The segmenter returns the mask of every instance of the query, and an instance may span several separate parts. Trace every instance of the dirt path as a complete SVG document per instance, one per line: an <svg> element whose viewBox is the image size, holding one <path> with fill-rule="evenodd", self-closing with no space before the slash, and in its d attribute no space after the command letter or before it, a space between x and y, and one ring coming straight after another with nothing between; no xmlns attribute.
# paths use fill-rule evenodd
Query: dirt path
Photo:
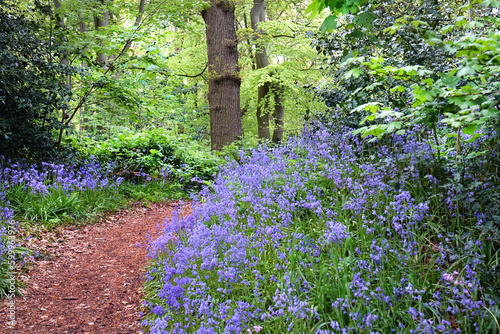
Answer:
<svg viewBox="0 0 500 334"><path fill-rule="evenodd" d="M54 241L43 239L37 242L40 248L49 250L50 258L38 261L26 277L29 284L24 297L17 298L15 308L17 325L13 328L7 326L6 301L0 311L0 332L25 334L38 333L104 333L108 334L129 333L140 333L140 296L142 284L141 276L147 263L145 244L149 233L153 236L157 235L157 225L162 223L165 218L171 215L176 203L153 205L149 208L138 207L130 211L124 211L107 218L105 223L88 226L78 229L63 229Z"/></svg>

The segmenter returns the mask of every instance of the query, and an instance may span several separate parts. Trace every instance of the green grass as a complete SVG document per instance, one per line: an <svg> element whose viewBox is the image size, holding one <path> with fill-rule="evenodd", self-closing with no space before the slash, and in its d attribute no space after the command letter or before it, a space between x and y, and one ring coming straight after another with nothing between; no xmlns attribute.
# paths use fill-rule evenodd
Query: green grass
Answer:
<svg viewBox="0 0 500 334"><path fill-rule="evenodd" d="M6 198L10 203L10 208L14 210L15 218L25 226L43 225L49 230L55 227L63 225L79 225L98 220L103 213L123 209L138 201L144 204L180 199L188 197L187 191L178 183L165 183L158 181L152 181L141 184L136 184L125 181L116 189L111 189L76 191L69 193L65 193L62 188L52 189L46 194L34 193L20 185L9 188L6 194Z"/></svg>

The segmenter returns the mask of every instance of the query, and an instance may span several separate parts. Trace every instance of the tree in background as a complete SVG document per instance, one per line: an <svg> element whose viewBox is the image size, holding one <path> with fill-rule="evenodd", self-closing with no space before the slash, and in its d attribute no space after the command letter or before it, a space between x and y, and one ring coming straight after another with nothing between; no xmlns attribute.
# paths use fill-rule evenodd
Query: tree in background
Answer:
<svg viewBox="0 0 500 334"><path fill-rule="evenodd" d="M265 103L271 98L274 98L274 106L273 117L275 121L275 125L272 139L274 143L281 141L283 136L284 106L282 98L282 88L277 84L273 84L269 80L258 87L258 103L256 112L257 116L258 135L259 139L270 140L269 121L269 111L265 109L269 108L269 103ZM250 13L251 22L251 26L254 32L254 40L258 42L264 31L259 27L259 24L266 21L266 4L265 0L255 0ZM265 45L261 45L257 44L255 56L256 69L261 69L269 66L269 61Z"/></svg>
<svg viewBox="0 0 500 334"><path fill-rule="evenodd" d="M267 13L259 14L258 34L247 24L242 24L256 4L254 0L222 1L145 2L137 0L133 2L89 0L52 0L53 16L52 28L40 14L32 16L46 32L61 35L62 49L56 60L78 70L71 77L67 76L67 85L72 91L69 111L59 115L59 122L66 127L59 133L61 146L80 141L85 137L95 140L110 139L120 134L160 127L198 139L206 140L212 137L213 147L221 147L242 136L243 129L246 137L253 141L257 133L256 116L258 106L262 115L268 119L268 133L278 142L285 131L302 128L301 118L306 110L321 107L319 101L313 101L305 88L321 76L317 54L309 45L308 31L317 29L303 14L305 5L290 4L284 1L267 2ZM210 19L218 23L214 17L224 12L215 13L215 8L228 7L234 18L225 20L228 26L213 25L234 33L222 38L220 33L212 34L211 25L205 23L209 13L214 13ZM263 48L267 53L268 66L255 68L255 52ZM233 51L231 65L215 53L218 47L228 54ZM34 0L24 0L17 4L25 8L32 6ZM269 91L259 100L257 91L269 86ZM284 115L284 107L291 112ZM225 93L228 86L231 93Z"/></svg>
<svg viewBox="0 0 500 334"><path fill-rule="evenodd" d="M246 3L240 11L244 25L238 32L240 38L247 36L247 43L243 45L240 59L243 74L242 95L244 110L255 110L257 116L256 121L258 138L267 140L271 139L275 142L279 142L287 131L299 130L302 126L302 118L308 110L323 109L324 105L315 99L308 91L307 87L316 83L322 77L323 72L320 68L323 58L311 45L310 35L319 27L319 22L309 18L305 14L305 5L292 2L255 0L250 4ZM250 13L250 27L248 27L246 16Z"/></svg>

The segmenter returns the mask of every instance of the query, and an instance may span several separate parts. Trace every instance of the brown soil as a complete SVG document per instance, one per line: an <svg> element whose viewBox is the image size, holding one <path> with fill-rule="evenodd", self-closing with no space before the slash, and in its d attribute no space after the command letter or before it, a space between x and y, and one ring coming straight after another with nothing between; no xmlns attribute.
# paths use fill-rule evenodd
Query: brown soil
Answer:
<svg viewBox="0 0 500 334"><path fill-rule="evenodd" d="M25 334L38 333L101 333L112 334L141 332L140 320L142 275L147 264L146 247L148 234L155 238L165 218L170 216L177 203L153 204L149 209L137 206L132 210L126 210L107 217L102 223L81 228L67 228L43 235L36 240L31 241L31 247L42 251L48 258L36 261L33 267L24 278L28 284L23 297L18 297L15 302L16 327L7 327L7 301L3 302L0 311L0 332Z"/></svg>

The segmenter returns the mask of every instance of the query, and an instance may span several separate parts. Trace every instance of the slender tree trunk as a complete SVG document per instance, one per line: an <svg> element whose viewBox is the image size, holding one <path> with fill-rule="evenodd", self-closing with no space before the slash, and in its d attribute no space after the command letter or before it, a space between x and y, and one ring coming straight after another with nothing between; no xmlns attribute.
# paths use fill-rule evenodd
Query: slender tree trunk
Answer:
<svg viewBox="0 0 500 334"><path fill-rule="evenodd" d="M139 4L139 8L138 15L134 24L135 27L137 27L141 24L142 18L144 14L145 8L145 0L140 0ZM129 41L128 41L125 47L125 50L131 49L130 48L132 44L132 40L131 40Z"/></svg>
<svg viewBox="0 0 500 334"><path fill-rule="evenodd" d="M274 94L275 106L273 114L274 122L274 128L272 140L275 143L281 142L283 137L284 117L284 106L283 101L281 97L283 93L282 87L274 87Z"/></svg>
<svg viewBox="0 0 500 334"><path fill-rule="evenodd" d="M106 9L104 9L100 16L98 16L94 17L94 26L96 30L106 27L109 25L109 11ZM108 60L107 55L103 52L98 52L97 54L96 61L101 64L102 68L106 68ZM106 3L106 0L100 0L100 3L101 1L103 8ZM103 45L102 41L98 44Z"/></svg>
<svg viewBox="0 0 500 334"><path fill-rule="evenodd" d="M83 122L83 115L85 111L85 108L82 104L82 106L79 110L79 136L81 139L82 132L85 126ZM87 27L81 13L78 14L79 20L79 30L83 37L87 31ZM88 65L87 64L85 60L83 58L82 63L82 69L86 69ZM83 81L82 84L81 90L83 91Z"/></svg>
<svg viewBox="0 0 500 334"><path fill-rule="evenodd" d="M272 141L277 142L282 141L284 120L284 108L283 101L281 97L282 93L282 89L276 85L267 82L258 88L258 102L256 114L257 114L258 134L260 140L270 140L269 117L270 92L274 94L274 107L273 116L275 123ZM251 10L251 26L254 31L254 40L258 41L263 33L262 29L258 27L260 22L265 22L266 18L266 4L265 0L254 0L254 4ZM260 69L269 65L269 62L265 46L257 44L256 53L256 69Z"/></svg>
<svg viewBox="0 0 500 334"><path fill-rule="evenodd" d="M57 29L64 29L65 27L64 17L57 13L61 6L61 2L58 0L53 0L54 6L56 13L56 21ZM68 92L71 92L72 87L71 82L71 76L68 75L65 80L65 85ZM66 66L69 66L69 60L66 54L63 54L60 59L60 63ZM61 114L61 122L63 125L68 116L66 113L66 109L62 107ZM64 127L59 130L59 135L57 149L60 150L62 137L64 131Z"/></svg>
<svg viewBox="0 0 500 334"><path fill-rule="evenodd" d="M258 102L256 111L258 131L258 138L261 140L270 140L269 120L268 103L266 103L266 98L270 90L270 84L267 82L258 87ZM258 40L262 34L262 30L258 26L259 22L265 21L265 7L266 5L264 0L255 0L250 13L251 22L251 26L254 32L254 40ZM255 55L256 65L256 69L260 69L269 65L269 63L265 46L257 45Z"/></svg>
<svg viewBox="0 0 500 334"><path fill-rule="evenodd" d="M60 9L61 5L60 1L58 0L54 0L54 5L56 12L56 19L57 29L63 29L65 28L64 17L60 16L60 15L57 11ZM69 65L69 60L66 54L63 54L60 59L60 63L65 65ZM67 41L65 38L64 41Z"/></svg>
<svg viewBox="0 0 500 334"><path fill-rule="evenodd" d="M209 88L208 95L210 115L211 139L211 146L213 150L218 150L236 140L240 139L242 134L241 121L240 92L241 79L239 74L237 40L234 21L234 2L229 0L210 0L211 6L201 12L206 25L207 50L209 74Z"/></svg>
<svg viewBox="0 0 500 334"><path fill-rule="evenodd" d="M269 93L269 83L266 83L258 87L258 103L256 112L258 129L258 138L261 140L269 140L270 136L269 121L268 102L266 99Z"/></svg>

